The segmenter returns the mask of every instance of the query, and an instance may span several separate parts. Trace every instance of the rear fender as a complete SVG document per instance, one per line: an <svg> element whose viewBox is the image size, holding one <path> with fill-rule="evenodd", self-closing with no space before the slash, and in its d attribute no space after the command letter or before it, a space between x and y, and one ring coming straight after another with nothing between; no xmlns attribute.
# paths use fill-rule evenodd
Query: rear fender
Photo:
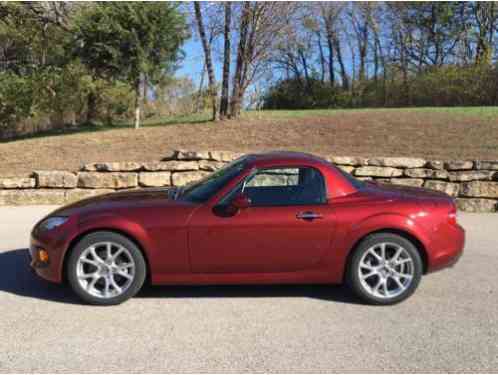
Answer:
<svg viewBox="0 0 498 375"><path fill-rule="evenodd" d="M389 214L379 214L368 217L358 223L356 223L345 229L344 232L337 235L337 241L334 241L332 254L333 258L331 264L333 268L333 274L338 276L336 282L342 282L346 268L348 259L351 252L362 239L371 233L391 230L404 232L419 240L426 249L429 239L423 228L410 218L406 216L398 214L391 213Z"/></svg>

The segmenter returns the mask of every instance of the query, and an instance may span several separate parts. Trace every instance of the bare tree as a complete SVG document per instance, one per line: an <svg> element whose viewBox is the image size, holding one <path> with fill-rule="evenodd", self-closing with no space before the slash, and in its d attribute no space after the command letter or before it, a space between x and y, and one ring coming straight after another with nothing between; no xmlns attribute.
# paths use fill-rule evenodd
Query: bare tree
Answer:
<svg viewBox="0 0 498 375"><path fill-rule="evenodd" d="M231 11L232 6L230 2L226 2L224 5L225 20L224 29L224 45L223 68L222 87L220 107L220 119L224 119L228 116L229 92L230 65L231 53L231 49L230 45L231 41Z"/></svg>
<svg viewBox="0 0 498 375"><path fill-rule="evenodd" d="M235 71L233 79L232 96L230 103L230 117L234 118L240 115L243 97L247 88L258 76L264 69L264 68L271 60L273 49L280 39L286 32L289 25L288 19L297 6L292 3L264 2L244 2L240 13L238 30L239 38Z"/></svg>
<svg viewBox="0 0 498 375"><path fill-rule="evenodd" d="M497 29L498 19L498 7L496 2L476 2L472 5L477 28L477 43L475 57L476 63L490 63L493 54L494 40L495 33Z"/></svg>
<svg viewBox="0 0 498 375"><path fill-rule="evenodd" d="M325 29L325 33L327 40L327 44L329 52L329 74L331 83L334 84L335 80L335 75L334 63L336 59L339 66L343 90L349 90L349 80L344 61L341 44L339 36L339 21L344 8L344 3L319 2L320 12Z"/></svg>
<svg viewBox="0 0 498 375"><path fill-rule="evenodd" d="M205 60L205 64L208 75L209 93L211 98L212 108L212 117L213 121L218 120L217 90L212 59L211 54L211 45L208 40L205 29L202 14L200 2L196 1L195 0L194 5L195 14L199 35L202 43L204 54Z"/></svg>

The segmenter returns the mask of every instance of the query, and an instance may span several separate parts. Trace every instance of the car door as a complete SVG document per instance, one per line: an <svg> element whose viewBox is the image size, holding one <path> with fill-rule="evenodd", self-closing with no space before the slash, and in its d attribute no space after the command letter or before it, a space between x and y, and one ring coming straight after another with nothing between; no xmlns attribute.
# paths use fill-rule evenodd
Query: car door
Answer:
<svg viewBox="0 0 498 375"><path fill-rule="evenodd" d="M300 167L284 168L278 167L256 171L220 201L220 205L227 205L233 197L241 192L251 199L250 207L240 210L234 215L219 215L211 208L206 206L196 211L191 219L189 227L189 246L192 271L200 273L258 273L291 272L317 267L325 252L329 249L332 236L332 213L326 199L326 189L323 176L317 169L309 167Z"/></svg>

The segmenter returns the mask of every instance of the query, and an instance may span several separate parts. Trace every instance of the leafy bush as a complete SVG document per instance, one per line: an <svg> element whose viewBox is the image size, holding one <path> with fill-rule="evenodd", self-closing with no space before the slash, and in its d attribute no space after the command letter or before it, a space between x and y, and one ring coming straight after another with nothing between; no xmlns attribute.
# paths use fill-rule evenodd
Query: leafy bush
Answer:
<svg viewBox="0 0 498 375"><path fill-rule="evenodd" d="M412 104L416 106L458 106L497 105L497 101L498 79L497 70L491 66L487 65L477 65L466 67L449 66L438 68L430 69L412 79L410 84L412 93Z"/></svg>
<svg viewBox="0 0 498 375"><path fill-rule="evenodd" d="M349 98L341 94L337 88L333 87L329 84L316 79L311 78L305 82L299 79L291 79L281 80L271 87L263 99L263 109L302 109L329 108L343 107Z"/></svg>
<svg viewBox="0 0 498 375"><path fill-rule="evenodd" d="M31 113L32 104L33 88L29 77L21 77L11 73L5 72L0 72L0 126L4 127L30 115Z"/></svg>
<svg viewBox="0 0 498 375"><path fill-rule="evenodd" d="M298 109L331 108L372 107L386 106L390 107L413 106L475 106L498 105L498 67L485 64L481 65L463 66L450 65L439 67L433 67L409 76L407 80L403 80L401 74L392 69L388 72L387 81L371 79L355 83L352 91L345 91L338 87L332 87L327 83L312 79L308 85L297 79L282 80L270 87L264 98L264 109Z"/></svg>

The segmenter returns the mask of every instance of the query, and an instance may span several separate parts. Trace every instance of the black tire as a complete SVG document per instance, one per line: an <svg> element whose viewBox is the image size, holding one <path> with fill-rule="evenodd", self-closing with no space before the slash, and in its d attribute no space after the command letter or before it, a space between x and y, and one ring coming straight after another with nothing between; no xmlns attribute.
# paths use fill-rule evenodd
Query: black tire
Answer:
<svg viewBox="0 0 498 375"><path fill-rule="evenodd" d="M66 274L70 285L74 292L85 302L94 305L114 305L122 303L135 295L141 288L145 281L147 269L146 263L141 251L135 244L127 238L114 232L104 231L89 233L79 241L71 251L66 266ZM131 256L134 263L134 274L128 288L118 295L113 297L98 297L89 293L79 282L77 274L77 265L80 257L84 251L93 245L101 242L111 242L125 248Z"/></svg>
<svg viewBox="0 0 498 375"><path fill-rule="evenodd" d="M416 289L421 279L423 272L423 263L419 252L414 244L406 238L396 234L387 233L378 233L370 235L363 240L354 250L347 269L347 283L354 293L363 301L370 304L379 305L390 305L398 303L406 299L412 295ZM374 292L367 289L362 283L360 279L360 262L365 254L373 247L383 243L393 244L400 246L406 250L406 258L410 257L412 261L410 270L413 276L405 290L398 295L391 297L387 296L379 297L373 294ZM373 283L375 284L382 277L374 275ZM394 278L391 283L395 282ZM375 277L379 278L376 281ZM392 245L387 245L393 247Z"/></svg>

